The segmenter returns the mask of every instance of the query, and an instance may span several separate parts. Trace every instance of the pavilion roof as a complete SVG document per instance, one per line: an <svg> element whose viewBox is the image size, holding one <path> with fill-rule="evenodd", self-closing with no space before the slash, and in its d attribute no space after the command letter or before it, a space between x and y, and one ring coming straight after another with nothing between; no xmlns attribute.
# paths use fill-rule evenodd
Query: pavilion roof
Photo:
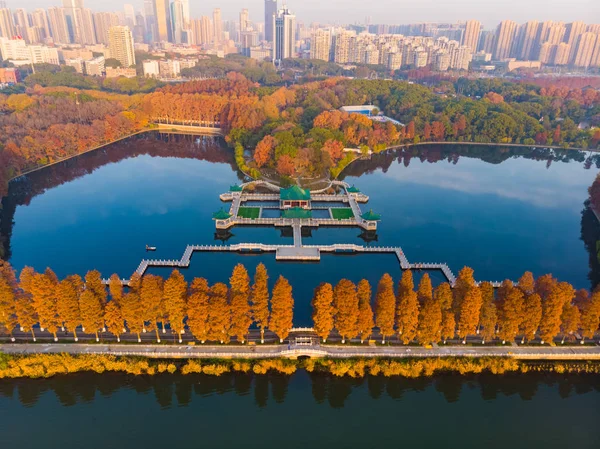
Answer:
<svg viewBox="0 0 600 449"><path fill-rule="evenodd" d="M353 185L354 186L349 187L346 189L348 193L360 193L360 189L359 189Z"/></svg>
<svg viewBox="0 0 600 449"><path fill-rule="evenodd" d="M220 210L214 213L213 214L213 219L218 220L225 220L230 218L231 216L231 214L230 214L221 208Z"/></svg>
<svg viewBox="0 0 600 449"><path fill-rule="evenodd" d="M236 184L231 186L230 186L229 190L232 192L242 192L243 190L244 189L240 186Z"/></svg>
<svg viewBox="0 0 600 449"><path fill-rule="evenodd" d="M300 188L297 184L286 189L282 189L280 192L280 199L290 201L307 201L311 199L311 195L309 190Z"/></svg>
<svg viewBox="0 0 600 449"><path fill-rule="evenodd" d="M281 217L288 219L308 219L312 218L312 214L311 210L296 207L284 210Z"/></svg>
<svg viewBox="0 0 600 449"><path fill-rule="evenodd" d="M372 209L367 212L361 215L361 219L362 218L367 221L380 221L381 219L381 215L374 213Z"/></svg>

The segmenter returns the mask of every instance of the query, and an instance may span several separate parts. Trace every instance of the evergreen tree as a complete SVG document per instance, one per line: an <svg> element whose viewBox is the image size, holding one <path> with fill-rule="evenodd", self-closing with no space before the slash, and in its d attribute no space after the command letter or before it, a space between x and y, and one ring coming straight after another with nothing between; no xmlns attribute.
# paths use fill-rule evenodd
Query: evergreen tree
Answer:
<svg viewBox="0 0 600 449"><path fill-rule="evenodd" d="M381 343L385 343L386 337L391 337L394 333L394 318L396 299L394 292L393 280L390 275L386 273L382 277L379 282L376 297L376 324L383 338Z"/></svg>
<svg viewBox="0 0 600 449"><path fill-rule="evenodd" d="M76 330L81 324L82 320L79 305L79 299L83 289L83 281L80 276L74 275L66 278L57 285L57 312L64 327L69 331L73 332L74 337L74 341L78 341Z"/></svg>
<svg viewBox="0 0 600 449"><path fill-rule="evenodd" d="M331 284L327 283L321 283L315 290L312 302L313 312L312 316L314 329L317 335L325 342L331 333L334 327L334 317L335 309L333 305L333 288Z"/></svg>
<svg viewBox="0 0 600 449"><path fill-rule="evenodd" d="M269 322L269 327L280 339L282 343L288 336L290 331L293 326L293 314L294 300L292 294L292 288L287 279L282 276L280 276L275 285L272 294L272 310Z"/></svg>
<svg viewBox="0 0 600 449"><path fill-rule="evenodd" d="M206 279L200 278L195 278L192 283L190 289L190 293L187 304L187 320L190 331L195 337L203 343L207 340L209 333L209 293L210 289Z"/></svg>
<svg viewBox="0 0 600 449"><path fill-rule="evenodd" d="M408 344L415 339L417 332L419 313L419 306L417 294L414 290L413 273L409 270L403 272L402 278L399 284L397 299L396 318L396 327L403 344Z"/></svg>
<svg viewBox="0 0 600 449"><path fill-rule="evenodd" d="M269 299L268 276L266 268L264 264L260 263L256 268L251 294L252 310L253 319L260 330L261 336L261 343L264 343L264 332L268 325L270 311L269 310Z"/></svg>
<svg viewBox="0 0 600 449"><path fill-rule="evenodd" d="M222 283L217 283L211 287L210 292L208 316L208 326L209 330L208 335L208 339L214 341L229 342L229 331L231 324L231 315L229 306L227 302L228 292L228 287Z"/></svg>
<svg viewBox="0 0 600 449"><path fill-rule="evenodd" d="M361 343L371 335L374 325L374 317L371 304L372 300L372 292L370 284L367 280L364 279L359 282L357 289L357 294L359 302L358 331L361 339Z"/></svg>
<svg viewBox="0 0 600 449"><path fill-rule="evenodd" d="M250 303L250 279L246 268L241 264L237 264L234 268L230 281L231 332L231 335L236 337L237 340L243 344L246 336L252 323L252 317Z"/></svg>
<svg viewBox="0 0 600 449"><path fill-rule="evenodd" d="M358 335L358 319L359 307L356 286L350 281L346 279L341 279L334 289L334 306L335 310L334 323L335 327L342 338L342 344L345 343L346 338L351 339Z"/></svg>
<svg viewBox="0 0 600 449"><path fill-rule="evenodd" d="M182 343L182 335L184 331L184 322L186 314L187 292L188 286L182 274L177 270L173 270L170 276L164 284L164 295L165 307L169 318L169 322L171 327L171 331L178 336L179 343Z"/></svg>
<svg viewBox="0 0 600 449"><path fill-rule="evenodd" d="M494 288L490 282L484 282L480 285L480 289L482 298L482 304L479 325L479 333L482 339L482 344L493 339L495 337L497 321L497 309L494 300Z"/></svg>

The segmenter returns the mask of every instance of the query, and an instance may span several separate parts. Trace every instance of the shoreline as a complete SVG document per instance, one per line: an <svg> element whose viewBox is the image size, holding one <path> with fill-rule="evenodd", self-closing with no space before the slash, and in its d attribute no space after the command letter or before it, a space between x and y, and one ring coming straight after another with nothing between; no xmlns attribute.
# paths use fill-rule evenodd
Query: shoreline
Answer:
<svg viewBox="0 0 600 449"><path fill-rule="evenodd" d="M342 360L333 358L305 359L286 359L267 357L261 359L239 358L226 359L215 357L200 360L187 357L177 359L161 358L152 359L135 356L84 354L74 355L61 353L57 354L8 355L0 352L0 379L47 378L77 373L92 372L97 374L112 373L151 376L159 374L201 374L219 376L228 373L253 374L260 375L272 374L290 376L300 370L339 377L363 378L369 376L412 378L430 377L437 374L468 375L483 373L497 375L516 373L590 374L595 375L600 374L600 362L596 361L554 360L550 361L520 360L504 357L495 358L491 357L471 358L467 357L419 358L412 357L394 358L387 357L375 358L354 357Z"/></svg>

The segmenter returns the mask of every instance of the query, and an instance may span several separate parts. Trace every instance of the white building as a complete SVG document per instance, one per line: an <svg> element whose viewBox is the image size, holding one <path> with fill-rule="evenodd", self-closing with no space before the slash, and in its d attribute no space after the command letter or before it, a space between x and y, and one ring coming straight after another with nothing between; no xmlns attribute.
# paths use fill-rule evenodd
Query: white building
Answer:
<svg viewBox="0 0 600 449"><path fill-rule="evenodd" d="M105 71L105 58L102 56L100 56L86 61L85 60L84 64L85 74L92 76L102 76Z"/></svg>
<svg viewBox="0 0 600 449"><path fill-rule="evenodd" d="M146 60L142 62L143 66L143 73L144 77L154 78L158 78L160 74L160 69L159 62L156 60Z"/></svg>
<svg viewBox="0 0 600 449"><path fill-rule="evenodd" d="M290 13L289 9L281 9L273 19L273 62L277 63L285 59L295 57L296 37L296 16Z"/></svg>

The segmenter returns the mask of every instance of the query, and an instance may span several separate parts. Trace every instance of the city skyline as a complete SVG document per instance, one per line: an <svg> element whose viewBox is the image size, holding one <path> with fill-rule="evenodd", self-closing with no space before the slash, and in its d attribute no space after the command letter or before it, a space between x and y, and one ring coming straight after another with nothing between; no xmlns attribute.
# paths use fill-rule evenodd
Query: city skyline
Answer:
<svg viewBox="0 0 600 449"><path fill-rule="evenodd" d="M474 19L480 21L486 29L493 29L503 20L511 20L519 23L531 20L551 20L568 22L580 20L588 20L593 17L600 17L600 3L593 0L574 0L568 3L556 1L540 0L492 0L485 3L473 0L462 0L442 3L434 0L423 0L418 3L389 0L380 0L375 7L367 7L361 0L347 0L343 2L335 0L325 3L318 0L287 0L287 6L295 12L300 22L328 22L338 24L363 23L369 18L370 23L380 23L384 24L430 22L453 22ZM239 17L240 9L248 8L250 20L256 22L263 22L264 0L230 0L226 2L214 1L201 4L190 2L190 14L193 18L211 14L214 8L221 8L224 20L233 20ZM15 0L6 0L7 7L14 9L24 7L28 9L45 8L63 5L61 0L28 0L26 6ZM85 7L100 11L122 10L124 1L117 0L84 0ZM127 0L137 10L143 10L143 0ZM283 7L283 1L279 1L279 6Z"/></svg>

